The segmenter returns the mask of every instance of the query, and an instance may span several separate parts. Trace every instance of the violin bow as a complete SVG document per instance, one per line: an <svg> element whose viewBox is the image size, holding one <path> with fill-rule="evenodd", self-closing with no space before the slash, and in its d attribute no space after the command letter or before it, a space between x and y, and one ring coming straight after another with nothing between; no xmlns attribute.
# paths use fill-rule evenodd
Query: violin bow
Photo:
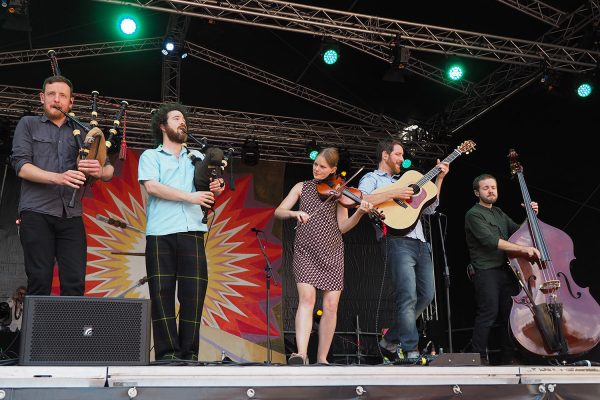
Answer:
<svg viewBox="0 0 600 400"><path fill-rule="evenodd" d="M363 166L354 174L342 185L337 189L331 191L336 193L331 193L327 199L321 203L321 205L310 214L309 213L309 218L316 214L333 198L337 198L343 189L347 187L347 186L364 168L364 166ZM301 226L301 225L298 221L297 224L294 228L294 230Z"/></svg>

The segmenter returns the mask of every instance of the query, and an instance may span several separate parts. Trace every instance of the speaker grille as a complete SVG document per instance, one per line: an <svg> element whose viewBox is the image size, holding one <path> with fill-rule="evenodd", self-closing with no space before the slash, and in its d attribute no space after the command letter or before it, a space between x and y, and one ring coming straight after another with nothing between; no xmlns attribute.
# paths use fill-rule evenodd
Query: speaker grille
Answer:
<svg viewBox="0 0 600 400"><path fill-rule="evenodd" d="M21 351L21 363L25 365L144 365L148 364L149 308L149 300L78 297L28 296L25 300L24 324Z"/></svg>

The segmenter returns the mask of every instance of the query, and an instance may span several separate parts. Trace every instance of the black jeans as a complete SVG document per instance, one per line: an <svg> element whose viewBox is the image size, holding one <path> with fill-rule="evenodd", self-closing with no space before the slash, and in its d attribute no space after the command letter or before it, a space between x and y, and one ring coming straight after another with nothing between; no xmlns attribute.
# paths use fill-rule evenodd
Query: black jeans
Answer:
<svg viewBox="0 0 600 400"><path fill-rule="evenodd" d="M511 296L517 294L518 288L517 282L509 266L506 265L499 268L487 269L477 269L473 278L473 282L475 287L475 298L477 307L472 340L472 351L485 355L489 337L490 329L497 320L499 324L501 343L502 357L503 361L506 361L514 355L514 346L509 333L509 320L512 304L512 300Z"/></svg>
<svg viewBox="0 0 600 400"><path fill-rule="evenodd" d="M51 295L52 283L55 261L58 262L60 287L60 294L67 296L84 296L85 283L87 248L85 228L81 217L66 218L53 216L30 211L23 211L20 216L21 220L20 229L20 239L24 253L25 268L28 281L27 294L32 295Z"/></svg>

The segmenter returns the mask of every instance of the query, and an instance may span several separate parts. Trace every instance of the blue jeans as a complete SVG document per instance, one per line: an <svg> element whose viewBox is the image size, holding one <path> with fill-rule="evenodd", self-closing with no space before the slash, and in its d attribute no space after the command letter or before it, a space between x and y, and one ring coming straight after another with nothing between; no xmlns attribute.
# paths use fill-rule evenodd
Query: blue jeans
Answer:
<svg viewBox="0 0 600 400"><path fill-rule="evenodd" d="M395 319L385 336L386 341L400 344L405 352L417 349L419 338L416 321L419 316L433 300L434 294L434 282L433 263L431 257L431 248L429 244L416 239L393 236L387 236L387 262L390 268L395 304Z"/></svg>

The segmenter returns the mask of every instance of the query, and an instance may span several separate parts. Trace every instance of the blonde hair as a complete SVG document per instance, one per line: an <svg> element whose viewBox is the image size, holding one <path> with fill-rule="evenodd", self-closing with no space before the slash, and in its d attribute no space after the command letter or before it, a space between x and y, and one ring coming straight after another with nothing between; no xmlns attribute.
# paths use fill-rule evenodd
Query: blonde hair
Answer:
<svg viewBox="0 0 600 400"><path fill-rule="evenodd" d="M331 147L330 147L322 149L319 153L318 156L322 156L330 167L335 167L338 165L339 159L339 153L337 148Z"/></svg>

